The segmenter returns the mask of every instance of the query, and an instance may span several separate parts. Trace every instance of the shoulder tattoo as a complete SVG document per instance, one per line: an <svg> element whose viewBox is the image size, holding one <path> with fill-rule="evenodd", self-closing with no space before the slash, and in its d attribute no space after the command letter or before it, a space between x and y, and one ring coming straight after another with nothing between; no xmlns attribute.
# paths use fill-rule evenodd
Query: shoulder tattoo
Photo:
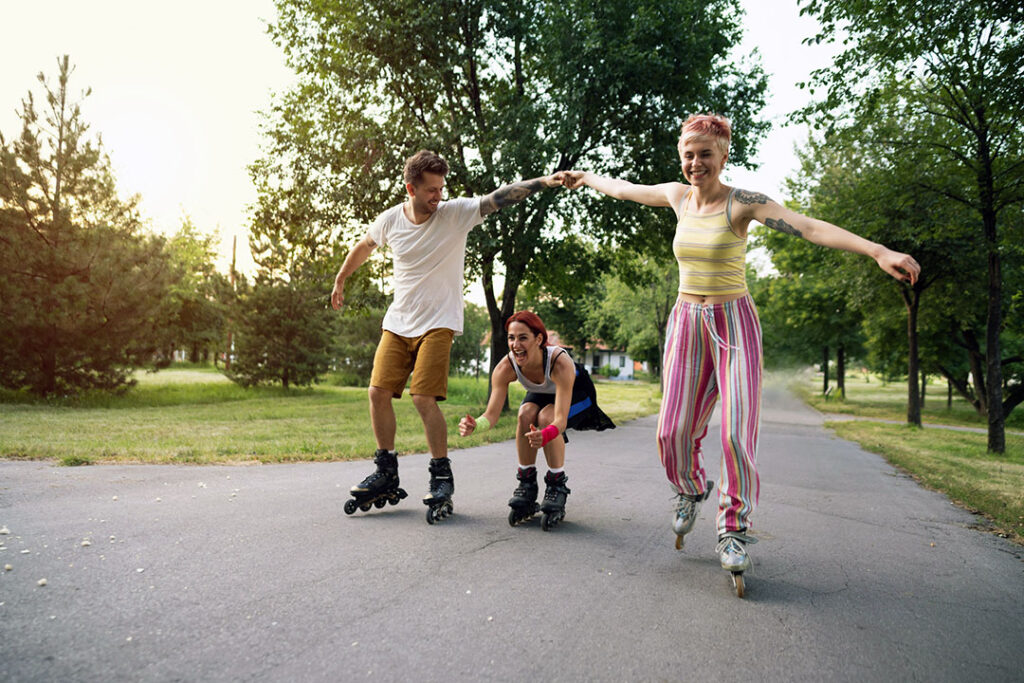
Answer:
<svg viewBox="0 0 1024 683"><path fill-rule="evenodd" d="M741 189L737 189L733 195L734 200L742 204L766 204L770 199L767 195L757 192L753 192Z"/></svg>
<svg viewBox="0 0 1024 683"><path fill-rule="evenodd" d="M783 219L775 219L769 218L765 220L765 225L770 228L777 230L781 232L799 237L802 237L802 233L798 229L784 221Z"/></svg>

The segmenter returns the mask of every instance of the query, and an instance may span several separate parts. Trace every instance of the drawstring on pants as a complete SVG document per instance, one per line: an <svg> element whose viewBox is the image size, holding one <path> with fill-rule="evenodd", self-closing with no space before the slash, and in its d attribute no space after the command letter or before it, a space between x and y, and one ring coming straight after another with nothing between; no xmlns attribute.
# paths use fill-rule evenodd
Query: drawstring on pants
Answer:
<svg viewBox="0 0 1024 683"><path fill-rule="evenodd" d="M739 347L726 343L716 331L713 304L698 304L700 308L702 321L705 328L716 345L721 348L737 350Z"/></svg>

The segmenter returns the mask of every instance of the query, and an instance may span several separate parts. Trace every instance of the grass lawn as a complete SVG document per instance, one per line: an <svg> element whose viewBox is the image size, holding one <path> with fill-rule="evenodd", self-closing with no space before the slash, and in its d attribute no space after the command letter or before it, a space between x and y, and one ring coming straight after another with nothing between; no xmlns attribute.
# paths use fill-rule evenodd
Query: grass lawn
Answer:
<svg viewBox="0 0 1024 683"><path fill-rule="evenodd" d="M129 463L228 463L342 460L372 457L375 445L369 423L366 389L324 384L286 392L279 388L242 389L213 369L185 368L138 375L139 384L124 395L90 394L71 399L40 402L12 392L0 393L0 457L11 459L54 459L69 465L110 462ZM476 416L483 410L487 392L487 379L451 378L448 401L440 404L449 424L449 443L452 449L511 439L514 435L514 413L505 414L495 429L463 439L457 435L458 420L468 412ZM599 405L618 423L657 411L658 385L603 381L598 385ZM426 452L426 443L419 418L407 393L395 404L398 426L396 446L401 452ZM525 392L517 385L510 387L510 402L517 406Z"/></svg>
<svg viewBox="0 0 1024 683"><path fill-rule="evenodd" d="M846 401L821 397L821 378L803 377L792 386L809 404L824 413L852 415L863 419L852 421L826 421L827 425L841 438L859 443L865 449L879 454L929 488L942 492L958 504L989 519L997 532L1018 543L1024 544L1024 411L1019 409L1007 419L1006 452L998 456L987 452L987 436L985 432L946 429L933 425L953 425L984 429L987 423L962 399L954 397L952 408L947 408L945 391L936 391L934 384L921 414L926 428L920 429L906 424L906 384L883 384L876 379L867 382L862 376L847 377ZM872 420L895 420L904 424L885 423Z"/></svg>
<svg viewBox="0 0 1024 683"><path fill-rule="evenodd" d="M875 376L866 377L862 374L848 374L846 378L846 400L831 396L827 399L822 396L822 380L820 376L809 373L791 386L805 402L822 412L906 421L907 389L906 382L883 383ZM927 387L924 405L922 409L922 423L986 428L987 422L964 399L954 393L951 406L947 407L947 393L945 380L933 379ZM1007 418L1007 429L1024 432L1024 408L1018 408Z"/></svg>

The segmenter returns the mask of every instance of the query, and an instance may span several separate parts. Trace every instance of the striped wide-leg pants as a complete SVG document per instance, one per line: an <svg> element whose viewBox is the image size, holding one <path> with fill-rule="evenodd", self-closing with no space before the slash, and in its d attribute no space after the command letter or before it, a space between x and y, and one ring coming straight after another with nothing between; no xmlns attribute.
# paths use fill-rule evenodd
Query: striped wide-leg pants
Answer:
<svg viewBox="0 0 1024 683"><path fill-rule="evenodd" d="M762 365L761 327L753 300L748 295L724 304L695 304L678 300L669 318L663 368L664 387L657 432L659 454L669 480L678 492L696 495L707 489L701 447L717 398L722 400L720 437L723 451L719 489L719 510L716 523L719 535L729 531L745 531L759 495L759 480L756 465L761 395Z"/></svg>

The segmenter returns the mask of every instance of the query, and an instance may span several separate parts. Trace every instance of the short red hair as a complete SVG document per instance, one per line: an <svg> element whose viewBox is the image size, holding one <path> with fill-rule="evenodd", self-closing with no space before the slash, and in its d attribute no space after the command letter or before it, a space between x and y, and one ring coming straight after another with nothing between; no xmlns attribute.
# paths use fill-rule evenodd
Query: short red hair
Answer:
<svg viewBox="0 0 1024 683"><path fill-rule="evenodd" d="M510 316L506 321L505 326L506 333L513 322L519 322L525 325L536 335L541 336L542 340L542 346L547 346L548 338L547 331L543 322L539 316L530 311L519 311Z"/></svg>
<svg viewBox="0 0 1024 683"><path fill-rule="evenodd" d="M699 114L690 116L682 125L679 143L681 145L693 138L703 137L712 139L723 154L727 154L731 137L731 123L726 117L715 114Z"/></svg>

